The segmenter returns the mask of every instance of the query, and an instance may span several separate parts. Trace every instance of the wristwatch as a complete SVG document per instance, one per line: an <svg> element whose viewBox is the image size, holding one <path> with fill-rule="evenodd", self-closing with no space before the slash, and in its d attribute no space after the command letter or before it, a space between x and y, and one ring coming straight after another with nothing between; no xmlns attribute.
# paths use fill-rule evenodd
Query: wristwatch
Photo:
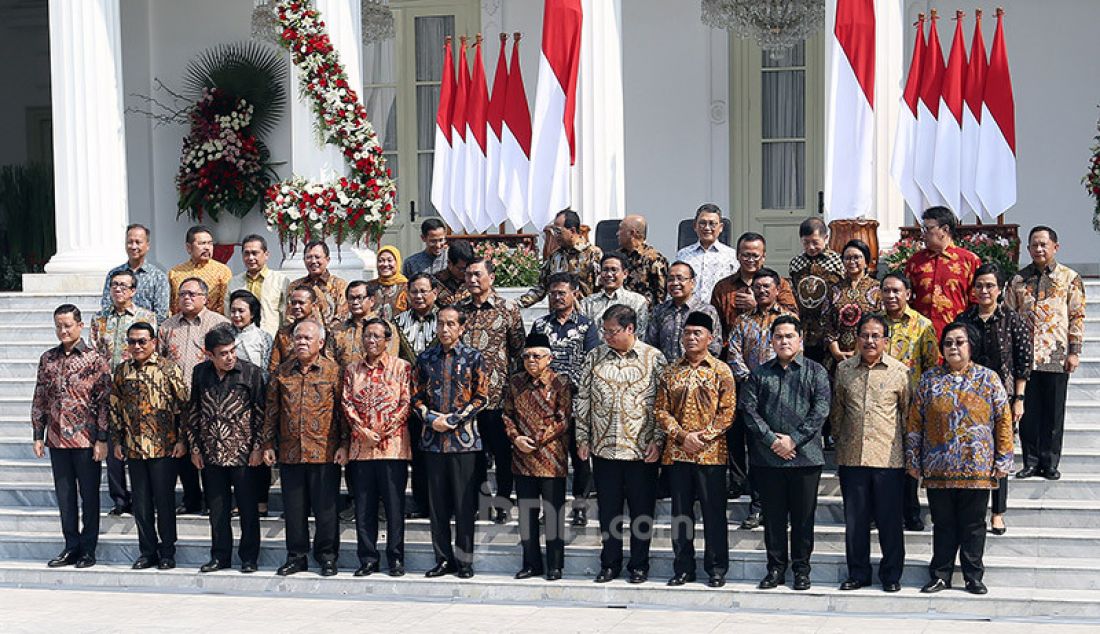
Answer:
<svg viewBox="0 0 1100 634"><path fill-rule="evenodd" d="M1013 401L1024 401L1025 399L1025 395L1019 394L1013 396Z"/></svg>

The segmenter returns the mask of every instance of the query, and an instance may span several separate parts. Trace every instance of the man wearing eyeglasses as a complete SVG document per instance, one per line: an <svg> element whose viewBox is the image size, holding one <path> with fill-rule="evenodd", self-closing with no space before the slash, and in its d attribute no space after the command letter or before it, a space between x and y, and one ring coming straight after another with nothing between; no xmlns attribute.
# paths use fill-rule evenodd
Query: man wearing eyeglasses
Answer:
<svg viewBox="0 0 1100 634"><path fill-rule="evenodd" d="M755 274L764 267L766 259L766 241L763 235L753 232L746 232L739 237L737 244L737 257L740 267L738 272L722 279L714 287L711 297L711 303L716 309L720 318L722 331L729 333L739 315L753 311L757 307L752 287ZM789 282L781 278L779 282L777 302L789 313L798 315L798 307Z"/></svg>
<svg viewBox="0 0 1100 634"><path fill-rule="evenodd" d="M186 386L190 389L194 368L205 360L205 335L217 326L230 323L227 318L207 308L209 288L205 281L195 276L184 280L180 283L177 293L176 313L162 324L158 336L158 353L179 366ZM176 513L189 514L205 512L206 506L204 502L198 473L189 459L185 458L179 460L179 476L184 492L182 503Z"/></svg>
<svg viewBox="0 0 1100 634"><path fill-rule="evenodd" d="M905 274L912 283L913 291L913 307L931 320L938 338L946 324L950 323L967 308L970 302L974 273L981 264L980 257L969 251L954 244L955 231L958 221L954 214L945 207L931 207L922 214L922 237L926 248L912 255L905 267Z"/></svg>
<svg viewBox="0 0 1100 634"><path fill-rule="evenodd" d="M602 252L600 248L588 243L581 232L581 223L579 215L571 209L564 209L556 215L550 230L558 244L558 248L546 259L541 268L538 283L519 299L520 306L524 308L531 306L543 299L549 291L549 279L552 274L562 272L571 273L577 277L580 298L589 295L597 288L597 279Z"/></svg>
<svg viewBox="0 0 1100 634"><path fill-rule="evenodd" d="M320 321L318 306L319 297L314 287L307 285L293 286L288 294L286 318L289 322L281 327L275 337L268 369L268 375L273 374L281 364L294 359L294 327L296 323L309 319L316 319ZM322 348L321 355L332 358L334 348L331 333L327 333Z"/></svg>
<svg viewBox="0 0 1100 634"><path fill-rule="evenodd" d="M833 432L836 442L836 457L844 506L846 530L845 547L848 575L839 590L856 590L871 584L870 539L871 521L876 525L882 554L878 576L885 592L899 592L905 554L903 524L906 484L904 465L905 426L910 396L908 366L885 353L889 340L889 327L885 318L875 314L866 314L857 326L857 355L838 363L833 398Z"/></svg>
<svg viewBox="0 0 1100 634"><path fill-rule="evenodd" d="M606 309L615 304L625 305L634 309L638 319L638 332L644 333L648 324L648 320L651 309L661 302L650 303L646 296L627 289L624 285L628 277L628 257L622 253L613 251L604 254L600 261L599 290L580 300L580 312L590 319L598 326L602 325L602 316ZM667 270L667 262L661 265L660 279L662 284L666 284ZM662 286L661 300L662 302L667 292Z"/></svg>
<svg viewBox="0 0 1100 634"><path fill-rule="evenodd" d="M679 358L683 352L681 339L684 324L689 313L694 312L701 312L711 317L717 325L720 321L717 312L713 306L701 298L697 290L698 278L694 268L685 262L677 261L670 267L667 279L669 299L654 308L645 332L644 340L650 345L660 349L664 354L667 361L672 362ZM715 340L710 343L710 353L717 357L721 351L722 331L720 326L715 326Z"/></svg>
<svg viewBox="0 0 1100 634"><path fill-rule="evenodd" d="M366 322L377 315L374 311L375 297L368 292L368 283L359 279L348 284L345 294L348 304L349 316L332 328L331 338L333 347L334 359L343 368L347 368L364 358L365 349L364 339ZM399 341L397 337L391 337L386 341L387 353L392 356L399 356ZM387 321L392 331L394 325Z"/></svg>
<svg viewBox="0 0 1100 634"><path fill-rule="evenodd" d="M712 290L720 280L737 272L739 266L735 250L719 240L723 228L720 208L716 205L707 202L697 209L693 225L698 241L679 250L675 259L691 265L697 276L696 292L702 302L709 303L712 296ZM719 342L722 337L716 337Z"/></svg>

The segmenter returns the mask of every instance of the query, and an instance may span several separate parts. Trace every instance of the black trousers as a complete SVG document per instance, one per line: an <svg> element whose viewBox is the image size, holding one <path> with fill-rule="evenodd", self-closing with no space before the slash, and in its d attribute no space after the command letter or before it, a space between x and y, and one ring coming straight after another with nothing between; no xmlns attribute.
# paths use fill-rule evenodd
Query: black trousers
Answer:
<svg viewBox="0 0 1100 634"><path fill-rule="evenodd" d="M566 484L566 478L551 478L526 476L516 474L515 481L519 510L519 525L523 568L531 568L538 574L543 574L546 569L561 570L564 566L564 515ZM546 564L544 568L540 542L539 513L541 508L545 516L546 544Z"/></svg>
<svg viewBox="0 0 1100 634"><path fill-rule="evenodd" d="M696 570L694 541L696 517L694 510L694 501L699 500L702 513L705 541L703 567L706 574L723 576L727 573L729 565L728 526L726 511L727 496L726 465L701 465L684 462L675 462L663 469L669 474L670 482L672 525L672 545L674 556L674 573L694 575Z"/></svg>
<svg viewBox="0 0 1100 634"><path fill-rule="evenodd" d="M404 560L405 492L408 479L408 462L403 460L356 460L348 463L347 471L353 484L358 558L361 565L380 563L380 555L377 547L379 519L378 514L379 502L383 505L386 515L386 555L390 568Z"/></svg>
<svg viewBox="0 0 1100 634"><path fill-rule="evenodd" d="M338 558L340 541L337 502L340 484L341 470L339 465L330 463L318 464L279 464L285 514L287 556L289 560L305 561L310 551L309 517L311 510L315 519L315 533L313 537L313 556L318 563L335 562Z"/></svg>
<svg viewBox="0 0 1100 634"><path fill-rule="evenodd" d="M819 482L822 467L763 467L753 465L759 487L764 515L765 541L768 569L785 574L789 562L794 574L810 574L810 560L814 544L814 526ZM790 524L789 552L787 531L788 519Z"/></svg>
<svg viewBox="0 0 1100 634"><path fill-rule="evenodd" d="M575 429L575 421L571 420L569 431L568 459L571 464L572 472L572 482L573 508L586 508L586 500L591 497L592 489L592 471L591 460L581 460L577 454L577 449Z"/></svg>
<svg viewBox="0 0 1100 634"><path fill-rule="evenodd" d="M601 566L617 572L621 571L623 562L624 502L628 505L631 521L627 530L630 536L630 557L627 566L630 571L649 572L649 554L652 536L656 501L657 463L646 463L640 460L610 460L593 456L593 475L599 503L598 507L602 541Z"/></svg>
<svg viewBox="0 0 1100 634"><path fill-rule="evenodd" d="M926 489L933 522L933 552L929 570L931 577L941 579L950 584L957 554L960 562L964 579L981 581L984 574L983 556L987 530L985 517L990 491L986 489Z"/></svg>
<svg viewBox="0 0 1100 634"><path fill-rule="evenodd" d="M477 511L478 495L477 469L480 452L448 453L425 452L429 492L429 509L432 545L437 563L448 562L457 567L472 567L474 551L475 521ZM450 522L453 516L455 521L455 529L453 546Z"/></svg>
<svg viewBox="0 0 1100 634"><path fill-rule="evenodd" d="M1032 371L1025 397L1025 410L1019 424L1019 431L1025 466L1047 470L1057 469L1060 462L1063 440L1065 408L1069 377L1068 373Z"/></svg>
<svg viewBox="0 0 1100 634"><path fill-rule="evenodd" d="M905 477L905 486L903 516L906 523L913 523L922 519L921 514L921 508L918 494L920 481L906 474Z"/></svg>
<svg viewBox="0 0 1100 634"><path fill-rule="evenodd" d="M879 566L879 579L883 584L900 583L905 557L903 512L903 495L905 491L905 474L903 469L839 466L838 471L844 503L845 527L845 544L848 578L870 584L872 577L870 533L872 519L877 527L882 556Z"/></svg>
<svg viewBox="0 0 1100 634"><path fill-rule="evenodd" d="M750 501L749 514L761 513L761 505L758 487L753 478L748 460L747 444L749 440L744 423L742 412L738 409L733 422L726 432L729 469L732 478L741 482L743 492L747 490L750 495Z"/></svg>
<svg viewBox="0 0 1100 634"><path fill-rule="evenodd" d="M100 520L100 483L102 471L101 463L92 459L93 448L50 448L49 453L55 490L57 496L62 530L65 542L65 550L94 556L97 548ZM78 506L78 493L80 501Z"/></svg>
<svg viewBox="0 0 1100 634"><path fill-rule="evenodd" d="M1003 514L1007 512L1008 488L1008 477L998 479L998 488L991 492L991 509L993 514Z"/></svg>
<svg viewBox="0 0 1100 634"><path fill-rule="evenodd" d="M506 434L501 409L486 410L481 411L477 417L478 428L484 448L477 466L479 482L483 485L483 492L492 498L492 492L488 485L487 471L489 458L492 458L496 482L496 495L490 505L496 508L509 508L508 501L513 491L514 483L511 467L512 455L512 445Z"/></svg>
<svg viewBox="0 0 1100 634"><path fill-rule="evenodd" d="M424 453L420 446L419 440L423 427L423 423L419 414L411 413L408 419L409 434L412 441L412 459L409 465L412 493L415 510L420 513L427 513L429 508L428 488L426 468L424 462Z"/></svg>
<svg viewBox="0 0 1100 634"><path fill-rule="evenodd" d="M175 487L178 459L170 457L149 459L128 459L128 463L133 493L133 513L138 531L140 555L152 559L174 559L177 534L175 507Z"/></svg>
<svg viewBox="0 0 1100 634"><path fill-rule="evenodd" d="M203 495L198 471L191 462L189 456L177 459L177 463L178 477L183 489L183 505L189 510L195 510L203 508Z"/></svg>
<svg viewBox="0 0 1100 634"><path fill-rule="evenodd" d="M206 464L201 473L207 501L211 531L211 558L226 565L231 564L233 540L231 521L234 498L238 509L241 532L238 554L241 562L257 563L260 546L260 527L253 468L246 466L221 466Z"/></svg>
<svg viewBox="0 0 1100 634"><path fill-rule="evenodd" d="M269 504L270 491L272 482L272 468L266 465L254 467L248 467L249 476L252 483L253 493L257 504Z"/></svg>
<svg viewBox="0 0 1100 634"><path fill-rule="evenodd" d="M115 506L129 509L132 505L132 499L127 484L125 463L114 456L114 443L108 440L108 455L107 459L108 487L109 494Z"/></svg>

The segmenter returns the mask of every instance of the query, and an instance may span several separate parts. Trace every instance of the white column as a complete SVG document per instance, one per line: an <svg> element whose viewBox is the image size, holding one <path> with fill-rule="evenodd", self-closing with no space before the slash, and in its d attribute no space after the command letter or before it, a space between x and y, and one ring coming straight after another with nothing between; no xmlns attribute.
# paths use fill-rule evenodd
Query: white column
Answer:
<svg viewBox="0 0 1100 634"><path fill-rule="evenodd" d="M32 279L29 290L70 287L80 278L94 277L99 290L104 272L119 263L128 215L119 0L49 0L49 11L55 204L57 252L45 267L48 274L65 274L71 283L58 285L57 280Z"/></svg>
<svg viewBox="0 0 1100 634"><path fill-rule="evenodd" d="M623 108L621 0L582 0L583 17L580 65L577 94L577 154L573 174L573 206L593 231L600 220L622 218L625 210L625 165Z"/></svg>

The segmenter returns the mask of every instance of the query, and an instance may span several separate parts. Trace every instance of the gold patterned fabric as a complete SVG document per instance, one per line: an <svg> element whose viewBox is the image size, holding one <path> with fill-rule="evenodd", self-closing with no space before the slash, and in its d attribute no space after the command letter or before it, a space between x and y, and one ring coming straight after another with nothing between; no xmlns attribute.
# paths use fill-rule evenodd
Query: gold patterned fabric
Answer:
<svg viewBox="0 0 1100 634"><path fill-rule="evenodd" d="M548 282L551 275L561 272L570 273L576 276L579 284L578 297L585 297L598 288L596 281L597 280L602 252L600 248L585 242L580 242L572 246L558 248L542 264L537 284L524 294L518 301L523 308L529 307L543 299L549 291Z"/></svg>
<svg viewBox="0 0 1100 634"><path fill-rule="evenodd" d="M836 460L838 465L850 466L900 469L904 467L904 450L905 424L910 397L908 366L886 354L872 368L856 355L838 364L833 392L832 433L836 443Z"/></svg>
<svg viewBox="0 0 1100 634"><path fill-rule="evenodd" d="M736 403L736 389L732 373L728 365L707 354L698 365L692 365L685 356L666 368L658 384L654 408L656 422L667 435L662 462L667 465L677 462L686 462L704 465L723 465L727 463L726 430L732 425ZM684 439L692 432L701 432L705 447L697 453L690 453L683 446Z"/></svg>
<svg viewBox="0 0 1100 634"><path fill-rule="evenodd" d="M365 322L374 315L361 320L347 319L331 329L332 357L343 369L363 359L364 354L364 338ZM387 351L390 355L398 356L400 351L400 339L397 328L390 322L392 335L387 344Z"/></svg>
<svg viewBox="0 0 1100 634"><path fill-rule="evenodd" d="M886 354L902 362L909 368L910 394L914 394L922 374L937 365L940 359L937 336L932 321L908 306L901 316L897 320L885 315L890 331Z"/></svg>
<svg viewBox="0 0 1100 634"><path fill-rule="evenodd" d="M649 244L642 244L638 250L623 251L628 260L628 272L624 287L645 297L650 307L658 305L667 298L667 286L666 282L669 265L666 257Z"/></svg>
<svg viewBox="0 0 1100 634"><path fill-rule="evenodd" d="M488 401L485 409L500 409L502 401L504 385L510 372L514 370L522 350L525 337L523 321L518 304L492 292L483 303L478 304L471 297L455 306L466 314L466 322L462 337L463 343L479 351L483 359L485 372L488 376Z"/></svg>
<svg viewBox="0 0 1100 634"><path fill-rule="evenodd" d="M131 360L115 368L110 399L110 429L112 442L123 449L124 456L131 459L151 459L171 456L176 443L181 441L181 420L189 401L189 391L178 364L155 353L143 363Z"/></svg>
<svg viewBox="0 0 1100 634"><path fill-rule="evenodd" d="M224 314L228 285L232 277L232 273L229 267L215 260L210 260L200 266L189 260L172 268L168 273L170 292L170 311L174 316L178 311L178 290L183 281L192 277L199 278L207 284L208 290L206 308L219 314Z"/></svg>
<svg viewBox="0 0 1100 634"><path fill-rule="evenodd" d="M512 461L512 473L531 477L550 478L563 478L567 475L568 422L572 414L572 386L568 379L548 369L538 379L525 372L518 372L510 377L506 387L503 405L503 421L508 438L513 442ZM536 449L530 453L524 453L514 446L515 439L525 435L535 443Z"/></svg>
<svg viewBox="0 0 1100 634"><path fill-rule="evenodd" d="M1055 263L1040 271L1033 263L1022 269L1010 282L1005 297L1006 305L1030 321L1033 331L1034 352L1033 369L1046 372L1065 372L1065 361L1069 354L1080 354L1083 342L1086 299L1084 286L1079 274L1068 267Z"/></svg>
<svg viewBox="0 0 1100 634"><path fill-rule="evenodd" d="M263 438L267 440L263 449L277 448L279 462L285 464L303 464L332 463L338 448L348 444L348 430L339 407L342 388L341 369L331 360L320 356L304 370L298 360L289 361L280 366L272 375L268 387Z"/></svg>

